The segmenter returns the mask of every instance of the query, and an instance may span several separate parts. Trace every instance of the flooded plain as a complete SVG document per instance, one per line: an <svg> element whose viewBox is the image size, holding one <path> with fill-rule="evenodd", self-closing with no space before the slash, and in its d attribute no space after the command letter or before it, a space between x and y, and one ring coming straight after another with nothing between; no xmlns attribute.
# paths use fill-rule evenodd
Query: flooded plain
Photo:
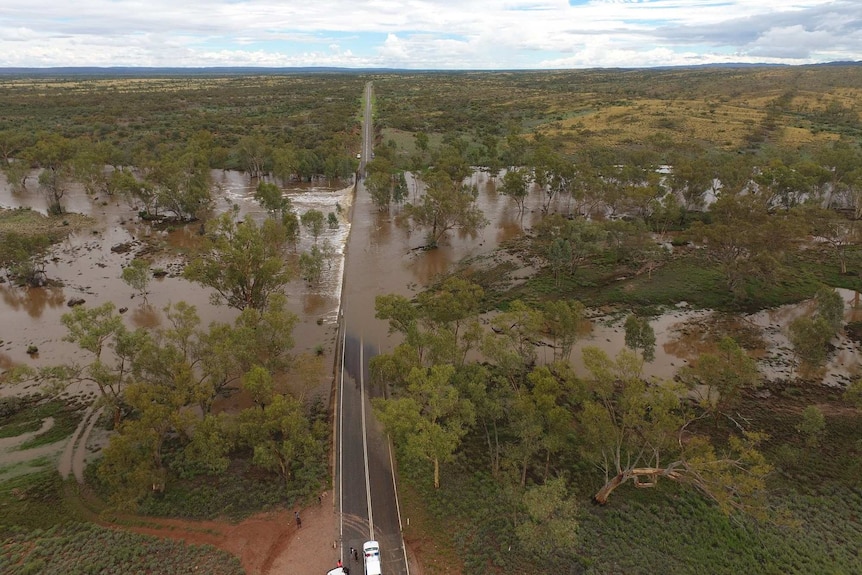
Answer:
<svg viewBox="0 0 862 575"><path fill-rule="evenodd" d="M7 283L0 284L0 371L16 364L36 366L75 361L81 351L62 339L66 332L60 320L72 298L82 298L89 307L112 301L123 313L129 328L163 326L165 305L182 301L195 305L204 326L213 321L231 322L237 311L210 303L210 290L182 279L183 251L194 248L200 240L200 223L160 230L138 220L135 209L118 198L91 198L79 188L72 188L63 200L66 210L92 216L94 224L56 245L46 270L49 278L61 282L63 287L20 288ZM297 278L288 287L290 309L301 318L294 332L297 352L311 352L323 345L328 357L334 349L341 302L348 326L360 326L365 344L384 352L395 344L386 324L374 318L374 297L388 292L410 296L465 258L490 254L503 241L520 236L541 218L542 193L534 190L522 215L508 198L497 193L495 179L479 171L472 178L479 191L478 202L489 222L474 239L452 231L436 250L424 250L425 234L399 221L399 206L383 211L376 209L360 184L356 195L351 184L332 189L308 184L284 188L299 215L310 208L338 214L339 227L325 230L319 241L329 241L335 252L319 284L311 285ZM710 348L697 326L719 320L710 311L690 309L683 303L651 321L657 340L655 360L644 366L645 375L671 379L679 368ZM804 303L735 319L758 336L762 347L756 354L764 376L772 380L796 377L796 366L785 331L790 321L808 308ZM257 183L241 172L213 171L216 213L234 208L261 220L266 215L252 196ZM612 356L624 347L623 315L592 317L590 333L578 343L571 357L580 372L580 351L587 345L599 346ZM150 255L152 268L163 268L168 274L151 282L146 303L119 278L123 266L154 242L165 248ZM856 372L860 351L858 345L842 336L834 342L836 349L824 376L824 383L842 385ZM28 207L45 213L46 200L35 190L14 194L0 175L0 207ZM422 185L408 176L408 199L414 198ZM303 231L296 253L309 249L313 240ZM850 316L855 293L842 292ZM550 351L540 347L540 360L549 358ZM22 391L0 387L0 395ZM27 354L29 346L38 347L38 354Z"/></svg>

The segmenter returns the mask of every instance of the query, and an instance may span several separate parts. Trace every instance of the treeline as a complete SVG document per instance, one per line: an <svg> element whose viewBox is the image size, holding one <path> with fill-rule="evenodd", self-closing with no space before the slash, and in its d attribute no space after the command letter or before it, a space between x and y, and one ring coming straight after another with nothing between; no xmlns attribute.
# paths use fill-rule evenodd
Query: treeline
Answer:
<svg viewBox="0 0 862 575"><path fill-rule="evenodd" d="M51 213L61 213L63 196L72 182L81 183L91 194L126 195L149 217L167 216L183 220L194 219L210 207L210 169L238 169L256 178L269 174L280 181L349 178L356 169L357 95L362 85L353 77L328 76L324 78L296 77L189 79L106 79L74 81L8 81L0 86L0 166L11 186L20 192L37 183L28 181L33 170L38 168L38 188L47 196Z"/></svg>

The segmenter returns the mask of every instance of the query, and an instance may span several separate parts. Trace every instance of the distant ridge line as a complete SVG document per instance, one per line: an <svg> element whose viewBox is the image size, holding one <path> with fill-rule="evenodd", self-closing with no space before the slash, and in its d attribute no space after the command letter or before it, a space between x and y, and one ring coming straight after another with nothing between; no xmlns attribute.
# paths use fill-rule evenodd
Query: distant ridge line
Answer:
<svg viewBox="0 0 862 575"><path fill-rule="evenodd" d="M723 68L828 67L851 66L862 66L862 61L837 61L824 63L800 65L757 63L727 63L634 67L609 67L558 69L419 69L373 68L321 67L316 66L302 67L261 67L249 66L227 67L145 67L123 66L99 67L94 66L34 67L0 67L0 76L91 76L190 76L265 75L325 74L412 73L497 73L512 72L535 73L547 72L613 70L657 70Z"/></svg>

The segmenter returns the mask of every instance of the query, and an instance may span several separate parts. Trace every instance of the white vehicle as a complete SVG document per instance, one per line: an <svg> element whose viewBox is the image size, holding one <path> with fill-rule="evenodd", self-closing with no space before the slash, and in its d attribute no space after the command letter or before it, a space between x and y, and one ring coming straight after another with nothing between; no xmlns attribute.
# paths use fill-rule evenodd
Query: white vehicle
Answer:
<svg viewBox="0 0 862 575"><path fill-rule="evenodd" d="M363 544L363 551L365 570L365 575L381 575L379 546L377 541L368 541Z"/></svg>

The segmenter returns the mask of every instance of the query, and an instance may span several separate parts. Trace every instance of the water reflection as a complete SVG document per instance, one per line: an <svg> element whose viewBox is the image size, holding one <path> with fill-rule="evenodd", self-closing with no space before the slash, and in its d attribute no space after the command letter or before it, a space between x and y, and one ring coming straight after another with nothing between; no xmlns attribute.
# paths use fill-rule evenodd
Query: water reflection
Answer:
<svg viewBox="0 0 862 575"><path fill-rule="evenodd" d="M63 306L65 302L64 293L62 287L17 287L9 283L0 284L0 295L4 304L13 310L24 310L30 318L40 318L46 308L55 308Z"/></svg>
<svg viewBox="0 0 862 575"><path fill-rule="evenodd" d="M162 322L159 310L150 304L142 304L134 309L129 315L131 321L135 328L153 329L161 326Z"/></svg>

